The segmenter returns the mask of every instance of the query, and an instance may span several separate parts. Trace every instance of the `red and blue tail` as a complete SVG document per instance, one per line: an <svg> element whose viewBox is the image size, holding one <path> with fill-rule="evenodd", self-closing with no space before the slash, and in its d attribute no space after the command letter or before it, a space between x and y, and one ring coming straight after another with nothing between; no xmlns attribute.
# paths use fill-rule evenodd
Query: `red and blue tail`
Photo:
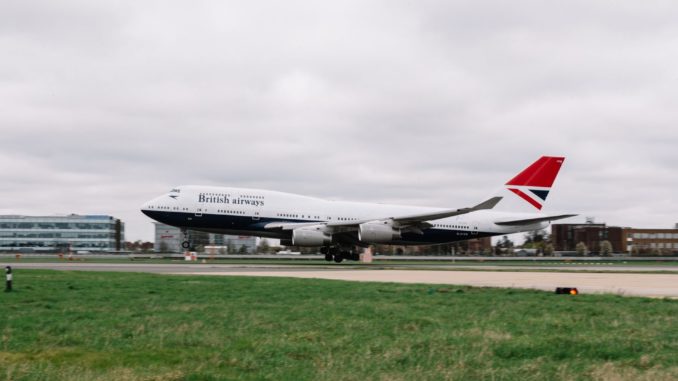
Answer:
<svg viewBox="0 0 678 381"><path fill-rule="evenodd" d="M506 183L504 188L501 193L504 198L496 208L496 209L508 211L536 212L542 209L551 190L553 184L565 159L564 157L543 156Z"/></svg>

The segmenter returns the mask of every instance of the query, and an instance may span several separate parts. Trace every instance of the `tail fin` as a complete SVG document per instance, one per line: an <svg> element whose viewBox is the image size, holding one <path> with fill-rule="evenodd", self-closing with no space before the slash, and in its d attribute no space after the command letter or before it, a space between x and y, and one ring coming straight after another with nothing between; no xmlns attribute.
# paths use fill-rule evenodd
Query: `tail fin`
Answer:
<svg viewBox="0 0 678 381"><path fill-rule="evenodd" d="M506 183L499 195L504 197L498 206L495 209L504 211L527 212L535 212L542 209L565 158L561 157L543 156Z"/></svg>

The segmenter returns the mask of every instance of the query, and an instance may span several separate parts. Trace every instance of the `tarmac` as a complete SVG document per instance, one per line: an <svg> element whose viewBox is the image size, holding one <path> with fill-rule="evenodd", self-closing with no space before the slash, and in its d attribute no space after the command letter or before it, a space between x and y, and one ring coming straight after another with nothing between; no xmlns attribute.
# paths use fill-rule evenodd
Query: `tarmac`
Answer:
<svg viewBox="0 0 678 381"><path fill-rule="evenodd" d="M678 298L678 275L670 274L571 273L555 272L471 271L391 270L358 270L314 272L310 271L238 271L181 273L195 275L254 276L307 278L350 281L464 285L479 287L519 288L551 291L558 287L577 287L580 293L610 293L631 296L666 297Z"/></svg>
<svg viewBox="0 0 678 381"><path fill-rule="evenodd" d="M26 269L49 269L56 270L141 272L167 274L190 275L290 277L350 281L404 283L461 285L481 287L518 288L552 291L557 287L576 287L582 293L608 293L631 296L661 297L678 298L678 274L651 272L659 270L649 269L642 273L620 273L607 271L596 268L600 272L567 272L556 269L530 266L528 271L517 271L507 266L498 266L500 271L491 271L497 269L474 266L467 270L442 266L438 269L418 269L417 265L385 269L375 269L381 265L363 266L319 265L234 264L155 264L133 263L125 264L56 262L58 263L2 263L1 266L11 265L15 270ZM677 271L675 266L662 267L662 271ZM15 277L19 282L20 272L15 271ZM642 272L644 266L633 266ZM576 270L584 270L578 266Z"/></svg>

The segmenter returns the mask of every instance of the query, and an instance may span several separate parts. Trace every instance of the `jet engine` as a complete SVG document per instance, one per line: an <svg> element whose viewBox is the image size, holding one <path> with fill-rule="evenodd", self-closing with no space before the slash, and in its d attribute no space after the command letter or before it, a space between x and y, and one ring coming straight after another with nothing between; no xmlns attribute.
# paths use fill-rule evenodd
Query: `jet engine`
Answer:
<svg viewBox="0 0 678 381"><path fill-rule="evenodd" d="M292 231L292 245L297 246L323 246L331 243L331 236L325 232L319 227L307 227L303 228L298 228Z"/></svg>
<svg viewBox="0 0 678 381"><path fill-rule="evenodd" d="M375 222L371 222L360 224L358 234L360 242L373 243L387 243L400 238L401 234L400 230L393 227L389 221L379 221Z"/></svg>

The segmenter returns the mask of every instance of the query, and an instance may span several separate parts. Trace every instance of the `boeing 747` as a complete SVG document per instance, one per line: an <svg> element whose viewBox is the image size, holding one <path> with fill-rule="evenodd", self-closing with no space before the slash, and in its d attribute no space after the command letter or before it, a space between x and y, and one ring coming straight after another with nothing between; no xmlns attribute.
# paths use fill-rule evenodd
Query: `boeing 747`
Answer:
<svg viewBox="0 0 678 381"><path fill-rule="evenodd" d="M412 245L431 245L543 229L553 221L574 216L574 214L550 214L541 212L557 175L564 161L564 157L543 156L506 183L497 194L473 206L454 209L324 200L319 198L268 190L190 185L176 187L169 192L144 204L140 211L156 221L181 228L184 235L183 248L189 249L188 229L213 233L255 236L280 239L282 245L319 247L326 260L339 263L345 259L358 260L357 247L366 247L373 244Z"/></svg>

